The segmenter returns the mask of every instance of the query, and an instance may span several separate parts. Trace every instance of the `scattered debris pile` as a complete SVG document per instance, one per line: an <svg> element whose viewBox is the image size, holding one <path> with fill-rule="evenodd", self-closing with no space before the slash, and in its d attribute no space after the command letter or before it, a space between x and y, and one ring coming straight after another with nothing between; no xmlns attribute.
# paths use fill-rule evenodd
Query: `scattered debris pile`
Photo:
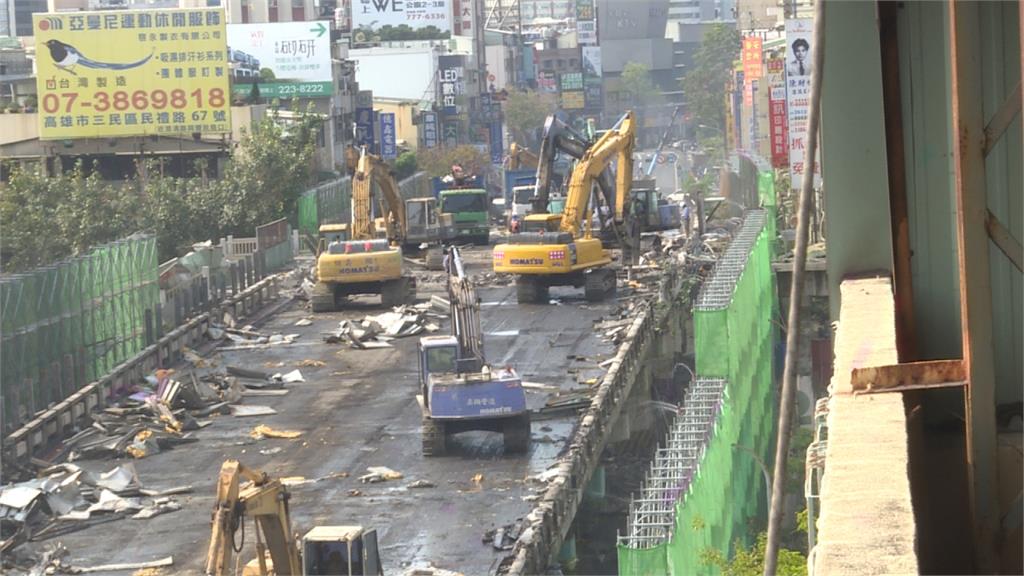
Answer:
<svg viewBox="0 0 1024 576"><path fill-rule="evenodd" d="M390 312L374 315L369 315L360 320L342 320L337 330L323 335L323 340L328 343L346 343L351 347L357 349L384 348L390 346L389 342L394 339L435 332L440 329L439 321L445 320L445 316L432 311L430 301L420 304L395 307Z"/></svg>
<svg viewBox="0 0 1024 576"><path fill-rule="evenodd" d="M287 394L286 384L306 381L299 370L273 374L245 368L227 366L199 377L191 370L176 380L174 370L157 370L132 394L124 398L115 406L110 406L92 414L90 425L64 441L49 460L34 459L33 463L43 467L84 458L114 458L121 457L144 458L179 445L198 441L191 432L208 426L216 415L255 416L277 413L272 407L242 403L250 396L281 396Z"/></svg>
<svg viewBox="0 0 1024 576"><path fill-rule="evenodd" d="M470 275L470 282L477 287L509 286L513 284L515 280L514 275L507 273L484 272L477 274Z"/></svg>
<svg viewBox="0 0 1024 576"><path fill-rule="evenodd" d="M512 550L524 527L523 519L521 518L514 522L497 528L487 530L482 537L482 543L491 545L495 550L502 551Z"/></svg>
<svg viewBox="0 0 1024 576"><path fill-rule="evenodd" d="M268 335L256 331L250 326L239 328L211 325L206 332L213 340L224 340L218 350L225 351L230 351L256 349L261 349L276 346L292 344L301 334L274 334Z"/></svg>
<svg viewBox="0 0 1024 576"><path fill-rule="evenodd" d="M173 496L192 492L192 486L176 487L162 490L148 489L142 485L133 464L129 462L97 476L76 465L67 463L44 469L39 478L3 487L0 492L0 554L5 560L4 569L24 567L9 552L20 544L45 540L102 523L124 518L146 519L165 513L178 510L182 507Z"/></svg>

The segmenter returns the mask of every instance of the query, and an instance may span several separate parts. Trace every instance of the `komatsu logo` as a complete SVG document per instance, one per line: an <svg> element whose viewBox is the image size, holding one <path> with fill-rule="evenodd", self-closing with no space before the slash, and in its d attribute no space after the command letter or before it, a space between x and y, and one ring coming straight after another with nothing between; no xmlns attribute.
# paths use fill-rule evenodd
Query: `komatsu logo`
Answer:
<svg viewBox="0 0 1024 576"><path fill-rule="evenodd" d="M541 265L545 262L540 258L529 258L525 259L513 258L509 261L513 265Z"/></svg>
<svg viewBox="0 0 1024 576"><path fill-rule="evenodd" d="M359 274L377 272L380 270L380 266L365 266L361 267L353 267L341 268L338 273L345 274Z"/></svg>

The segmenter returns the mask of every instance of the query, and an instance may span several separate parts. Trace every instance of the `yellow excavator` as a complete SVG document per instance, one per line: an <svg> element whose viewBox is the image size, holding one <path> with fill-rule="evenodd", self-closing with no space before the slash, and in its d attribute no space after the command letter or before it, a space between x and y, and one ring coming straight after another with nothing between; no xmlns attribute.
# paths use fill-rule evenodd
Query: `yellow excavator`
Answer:
<svg viewBox="0 0 1024 576"><path fill-rule="evenodd" d="M539 157L527 148L514 142L510 144L508 154L509 162L508 169L513 170L528 169L537 167L539 162Z"/></svg>
<svg viewBox="0 0 1024 576"><path fill-rule="evenodd" d="M264 473L247 468L236 460L228 460L223 463L219 477L212 521L211 536L204 573L215 576L235 575L234 554L243 550L246 536L245 522L248 517L253 520L252 534L255 540L257 557L247 563L242 571L242 576L313 576L317 575L378 576L383 575L375 530L365 530L360 526L316 526L301 539L301 553L293 534L289 512L289 492L279 480L270 478Z"/></svg>
<svg viewBox="0 0 1024 576"><path fill-rule="evenodd" d="M516 274L517 298L520 303L547 303L550 286L567 285L584 287L586 298L591 301L603 300L616 292L616 272L609 267L611 255L591 233L589 203L595 184L616 161L614 198L605 198L606 203L614 205L614 220L620 225L624 219L625 200L629 195L632 176L632 156L635 139L635 122L631 110L611 129L604 133L581 157L571 175L563 214L531 214L525 218L523 232L510 236L510 242L496 246L493 253L494 271Z"/></svg>
<svg viewBox="0 0 1024 576"><path fill-rule="evenodd" d="M380 294L383 306L391 307L415 301L416 283L414 276L403 276L403 256L401 246L407 226L406 209L390 169L382 159L363 150L356 159L352 183L352 226L333 224L321 226L317 253L316 280L311 300L313 312L335 311L343 298L356 294ZM383 216L376 224L372 217L372 189L375 182L382 195L381 205Z"/></svg>

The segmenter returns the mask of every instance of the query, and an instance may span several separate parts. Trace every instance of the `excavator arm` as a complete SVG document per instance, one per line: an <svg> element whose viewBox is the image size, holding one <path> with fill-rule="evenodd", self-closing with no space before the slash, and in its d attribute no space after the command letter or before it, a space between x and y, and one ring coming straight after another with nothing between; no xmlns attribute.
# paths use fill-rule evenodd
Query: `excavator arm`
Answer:
<svg viewBox="0 0 1024 576"><path fill-rule="evenodd" d="M302 570L299 552L292 533L288 504L288 493L280 481L270 478L264 473L248 469L236 460L226 460L222 466L218 480L216 501L214 507L210 542L206 563L206 574L224 576L234 573L233 554L241 551L244 541L235 546L236 532L245 533L244 522L247 516L252 517L257 527L256 533L257 551L261 574L268 574L269 570L265 564L265 552L269 551L273 566L273 572L278 575L300 575Z"/></svg>
<svg viewBox="0 0 1024 576"><path fill-rule="evenodd" d="M528 149L513 142L509 148L509 169L514 170L518 170L526 168L537 168L539 161L539 157Z"/></svg>
<svg viewBox="0 0 1024 576"><path fill-rule="evenodd" d="M403 241L406 228L406 217L405 206L400 194L399 188L390 168L381 158L369 153L364 149L359 156L353 177L352 196L352 240L367 240L375 238L371 207L372 185L376 182L382 195L381 205L387 227L387 235L390 240L397 242Z"/></svg>
<svg viewBox="0 0 1024 576"><path fill-rule="evenodd" d="M449 303L452 332L458 341L462 352L463 360L470 359L474 360L474 365L469 371L478 371L484 362L482 334L480 315L480 304L473 284L466 276L458 248L451 246L448 250L447 262Z"/></svg>
<svg viewBox="0 0 1024 576"><path fill-rule="evenodd" d="M569 233L575 238L579 236L586 217L588 205L594 183L608 170L613 160L617 161L615 177L614 210L614 217L617 223L621 223L624 218L625 201L629 194L632 179L633 165L632 154L635 141L635 125L632 111L626 113L617 125L603 134L594 145L590 147L579 161L571 176L565 208L560 227L560 231Z"/></svg>

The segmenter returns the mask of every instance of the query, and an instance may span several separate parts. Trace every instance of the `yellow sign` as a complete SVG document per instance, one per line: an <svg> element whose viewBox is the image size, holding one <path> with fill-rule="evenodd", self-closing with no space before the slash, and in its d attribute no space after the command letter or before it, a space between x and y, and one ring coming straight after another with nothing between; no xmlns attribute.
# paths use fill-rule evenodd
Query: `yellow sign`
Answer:
<svg viewBox="0 0 1024 576"><path fill-rule="evenodd" d="M566 109L581 109L585 107L585 99L583 91L563 91L561 96L562 100L562 107Z"/></svg>
<svg viewBox="0 0 1024 576"><path fill-rule="evenodd" d="M229 77L231 73L226 42L225 16L222 9L194 9L142 10L33 14L36 45L38 106L41 139L58 139L156 135L175 135L191 137L192 133L222 133L231 131Z"/></svg>

